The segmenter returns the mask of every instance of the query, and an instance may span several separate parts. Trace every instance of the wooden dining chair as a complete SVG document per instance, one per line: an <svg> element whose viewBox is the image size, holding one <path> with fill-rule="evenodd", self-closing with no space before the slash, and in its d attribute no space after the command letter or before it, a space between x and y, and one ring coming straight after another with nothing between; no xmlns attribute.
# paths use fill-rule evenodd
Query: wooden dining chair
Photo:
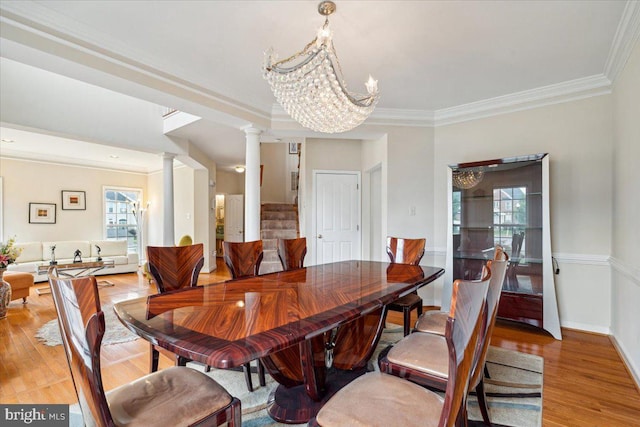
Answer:
<svg viewBox="0 0 640 427"><path fill-rule="evenodd" d="M203 250L203 243L193 245L160 247L156 246L147 246L147 254L149 271L155 282L159 293L197 286L198 277L204 263ZM158 371L159 355L160 351L168 357L174 357L176 366L185 366L189 359L176 355L161 347L150 344L150 372ZM209 372L209 366L205 369Z"/></svg>
<svg viewBox="0 0 640 427"><path fill-rule="evenodd" d="M381 372L370 372L358 378L337 392L320 410L315 418L311 420L310 425L328 427L356 425L378 427L395 425L412 427L453 426L457 420L465 419L467 391L478 338L482 325L481 316L488 285L488 281L479 285L468 281L456 280L453 287L452 302L445 335L442 339L447 343L448 377L455 380L447 382L444 398L432 391L404 379ZM409 339L414 333L402 339Z"/></svg>
<svg viewBox="0 0 640 427"><path fill-rule="evenodd" d="M284 271L303 268L304 264L304 259L307 253L306 238L302 237L303 238L287 239L278 239L277 244L277 252Z"/></svg>
<svg viewBox="0 0 640 427"><path fill-rule="evenodd" d="M225 263L230 271L232 279L238 279L246 277L253 277L259 275L259 270L263 257L263 245L262 240L248 242L223 242L223 250Z"/></svg>
<svg viewBox="0 0 640 427"><path fill-rule="evenodd" d="M233 279L237 279L258 276L258 274L263 257L263 245L262 240L248 242L223 242L224 255L224 259ZM252 369L250 363L243 364L243 369L248 390L253 393L253 385L251 375ZM264 367L261 362L257 359L257 371L260 385L265 387L266 381Z"/></svg>
<svg viewBox="0 0 640 427"><path fill-rule="evenodd" d="M415 332L399 342L388 350L383 351L379 359L380 371L399 376L421 385L444 391L449 380L448 369L448 350L444 342L443 335L419 332ZM489 283L483 313L483 321L479 335L469 388L475 389L480 408L485 424L491 425L487 407L484 389L484 368L497 312L498 301L500 296L507 266L507 260L503 259L489 261L484 271L483 281L471 282L480 284Z"/></svg>
<svg viewBox="0 0 640 427"><path fill-rule="evenodd" d="M174 367L150 374L105 393L101 373L100 347L105 331L105 318L101 306L95 277L60 278L54 272L48 276L60 327L62 339L77 397L85 424L92 426L217 425L241 426L241 403L213 379L193 369L184 367Z"/></svg>
<svg viewBox="0 0 640 427"><path fill-rule="evenodd" d="M432 333L442 335L444 335L445 326L448 315L448 311L438 310L430 310L419 316L419 317L414 327L414 331ZM494 260L499 260L508 261L509 257L500 245L496 245L494 252ZM494 278L498 279L494 274ZM502 280L504 281L504 276ZM508 269L508 262L507 267Z"/></svg>
<svg viewBox="0 0 640 427"><path fill-rule="evenodd" d="M425 252L426 239L411 239L391 237L387 237L387 243L386 250L391 263L418 265ZM423 313L423 302L416 292L411 293L399 298L387 306L388 310L403 312L403 323L404 337L410 333L411 326L410 315L413 310L417 310L418 317Z"/></svg>

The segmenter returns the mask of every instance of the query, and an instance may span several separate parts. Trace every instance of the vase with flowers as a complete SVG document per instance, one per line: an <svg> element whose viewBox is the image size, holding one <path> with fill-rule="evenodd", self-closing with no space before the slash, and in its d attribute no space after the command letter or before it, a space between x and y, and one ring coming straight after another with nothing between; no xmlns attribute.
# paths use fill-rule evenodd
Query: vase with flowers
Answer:
<svg viewBox="0 0 640 427"><path fill-rule="evenodd" d="M10 284L4 281L3 277L8 265L14 263L20 254L21 250L15 246L15 237L11 237L6 243L0 243L0 319L5 318L7 314L7 307L11 299L11 288Z"/></svg>

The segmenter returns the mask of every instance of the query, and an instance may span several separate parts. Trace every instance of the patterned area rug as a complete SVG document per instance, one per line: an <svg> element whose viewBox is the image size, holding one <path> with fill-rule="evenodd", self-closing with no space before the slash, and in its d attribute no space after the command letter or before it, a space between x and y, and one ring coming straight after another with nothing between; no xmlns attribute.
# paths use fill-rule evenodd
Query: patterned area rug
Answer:
<svg viewBox="0 0 640 427"><path fill-rule="evenodd" d="M102 345L116 344L136 340L140 337L132 333L119 321L113 309L113 305L105 305L101 308L105 314L105 334L103 338ZM43 325L37 332L35 337L45 345L50 346L62 345L62 341L57 318Z"/></svg>
<svg viewBox="0 0 640 427"><path fill-rule="evenodd" d="M542 398L543 358L514 351L490 347L487 364L491 378L485 379L485 386L492 424L497 427L540 427L542 420ZM247 394L242 373L237 373L238 377L234 381L239 383L245 390L239 390L243 408L242 427L283 427L288 425L275 422L269 417L266 410L270 402L252 408L245 401L243 395ZM378 370L377 361L378 354L389 345L393 344L403 337L403 327L398 325L388 324L384 331L377 348L369 364L370 370ZM475 395L468 397L469 426L484 426ZM264 391L269 393L278 385L268 381ZM226 387L231 387L230 383L215 378ZM254 384L257 384L257 377L254 377ZM305 423L297 426L306 426Z"/></svg>

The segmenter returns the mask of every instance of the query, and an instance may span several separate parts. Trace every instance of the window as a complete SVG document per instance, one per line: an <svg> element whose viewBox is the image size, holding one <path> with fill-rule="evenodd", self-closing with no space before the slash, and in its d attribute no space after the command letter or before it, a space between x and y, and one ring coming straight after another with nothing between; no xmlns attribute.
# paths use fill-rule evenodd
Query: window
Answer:
<svg viewBox="0 0 640 427"><path fill-rule="evenodd" d="M132 210L132 203L142 199L142 190L129 188L110 188L106 187L104 188L105 236L106 240L122 240L126 239L128 243L128 251L138 253L138 225Z"/></svg>
<svg viewBox="0 0 640 427"><path fill-rule="evenodd" d="M461 191L454 190L452 193L452 210L453 232L454 235L460 235L461 215Z"/></svg>
<svg viewBox="0 0 640 427"><path fill-rule="evenodd" d="M494 243L503 246L509 253L511 249L511 243L514 233L524 231L527 225L527 210L526 199L527 191L526 187L512 187L508 188L493 188L493 214L494 236Z"/></svg>

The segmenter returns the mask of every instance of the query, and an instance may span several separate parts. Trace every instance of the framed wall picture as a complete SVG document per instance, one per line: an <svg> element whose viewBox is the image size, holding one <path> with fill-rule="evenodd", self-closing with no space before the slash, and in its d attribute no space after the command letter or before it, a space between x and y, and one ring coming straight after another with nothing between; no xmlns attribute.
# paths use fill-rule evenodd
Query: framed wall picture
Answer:
<svg viewBox="0 0 640 427"><path fill-rule="evenodd" d="M86 210L86 200L84 191L72 191L62 190L62 210Z"/></svg>
<svg viewBox="0 0 640 427"><path fill-rule="evenodd" d="M298 143L294 142L290 142L289 145L289 154L298 154Z"/></svg>
<svg viewBox="0 0 640 427"><path fill-rule="evenodd" d="M56 204L52 203L29 203L29 223L40 224L56 224Z"/></svg>

